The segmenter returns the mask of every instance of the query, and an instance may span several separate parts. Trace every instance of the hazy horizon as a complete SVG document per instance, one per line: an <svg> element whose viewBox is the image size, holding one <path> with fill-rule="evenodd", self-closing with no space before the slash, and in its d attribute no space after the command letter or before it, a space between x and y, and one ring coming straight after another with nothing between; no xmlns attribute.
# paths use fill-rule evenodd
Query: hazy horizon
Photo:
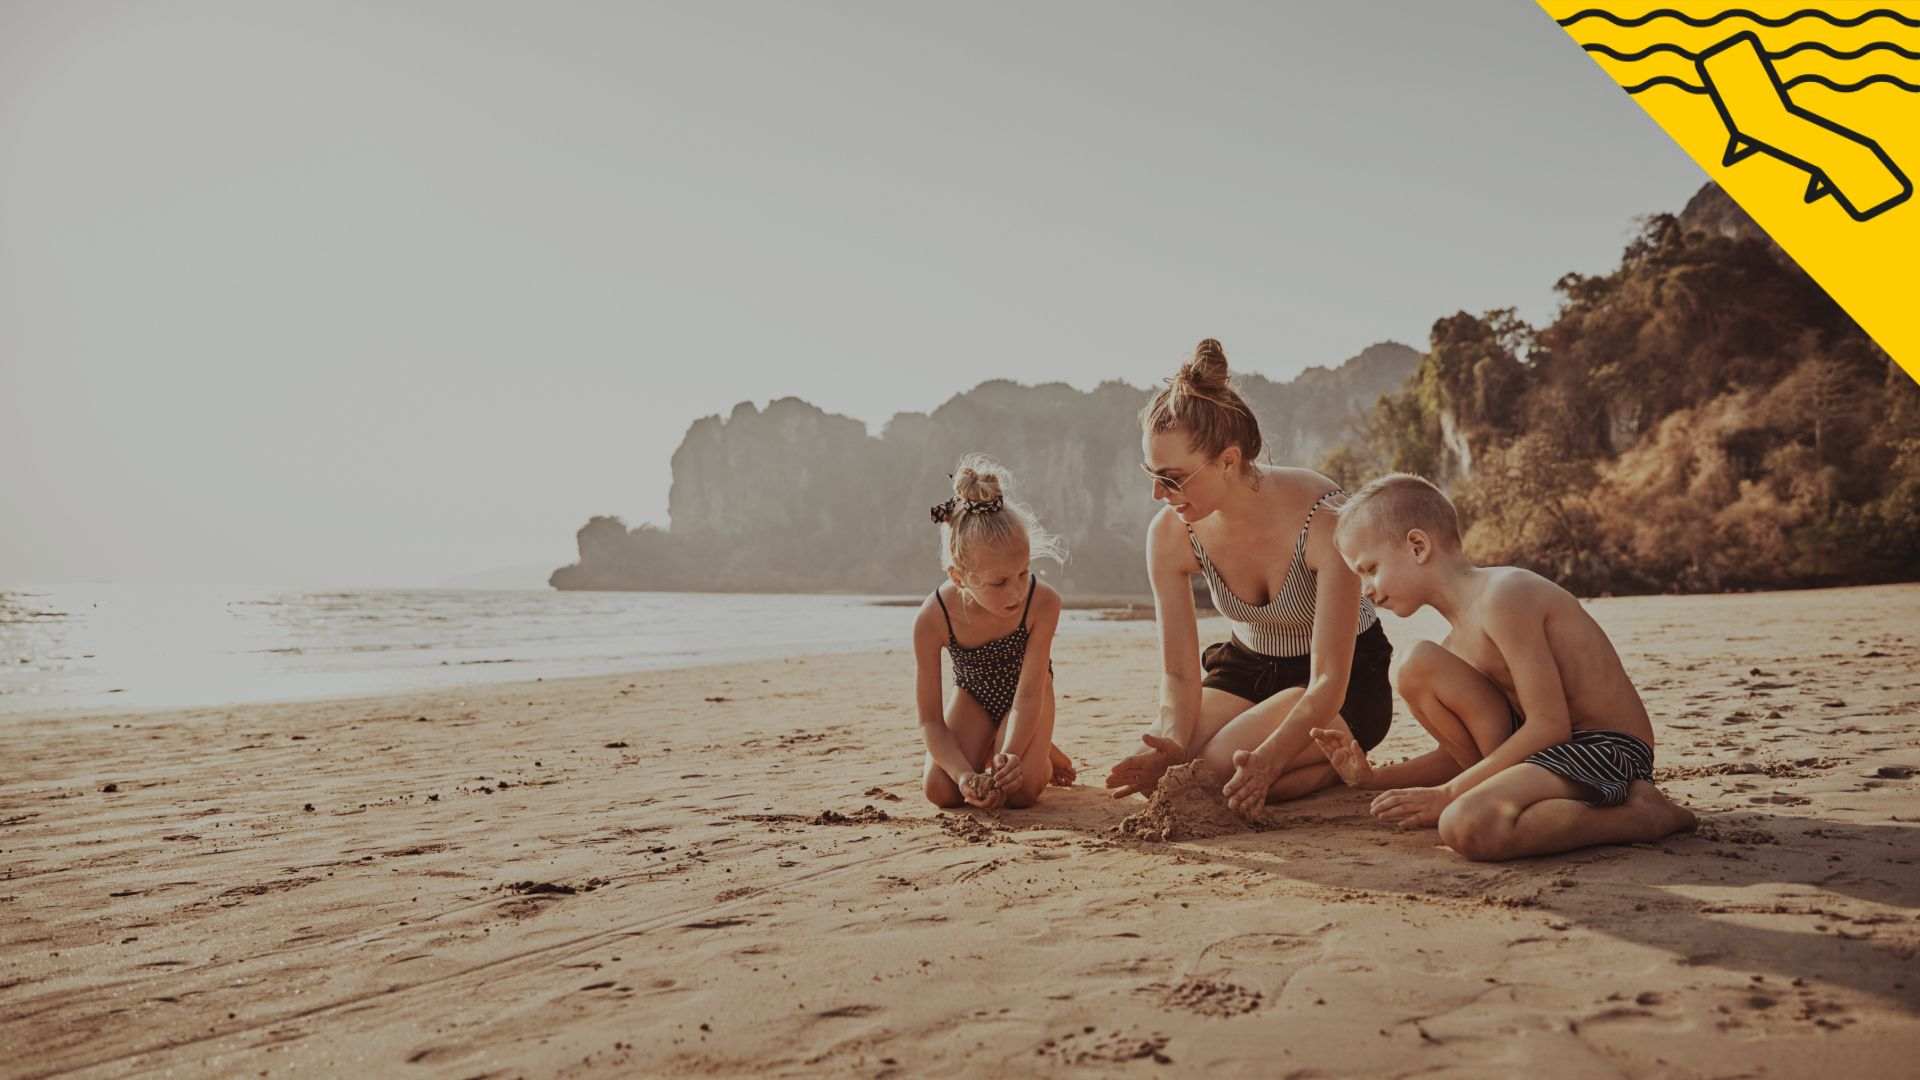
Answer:
<svg viewBox="0 0 1920 1080"><path fill-rule="evenodd" d="M1544 322L1561 273L1610 270L1641 214L1678 210L1706 178L1533 2L1501 0L1442 6L1409 1L1358 6L1217 4L1195 13L1125 5L713 9L693 6L444 4L308 12L241 3L96 8L17 2L0 7L0 445L6 459L0 585L91 580L232 582L304 587L424 585L573 560L573 532L593 513L666 524L668 458L695 419L791 395L876 426L897 411L925 411L983 381L1152 384L1202 336L1221 337L1236 368L1282 380L1390 339L1423 349L1433 319L1505 305Z"/></svg>

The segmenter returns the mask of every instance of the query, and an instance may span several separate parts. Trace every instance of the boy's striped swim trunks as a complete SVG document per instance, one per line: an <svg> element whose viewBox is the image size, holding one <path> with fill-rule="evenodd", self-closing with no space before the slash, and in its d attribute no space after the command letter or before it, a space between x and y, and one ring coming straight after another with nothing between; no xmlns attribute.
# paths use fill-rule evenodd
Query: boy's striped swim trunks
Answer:
<svg viewBox="0 0 1920 1080"><path fill-rule="evenodd" d="M1653 779L1653 750L1647 743L1632 735L1608 730L1576 731L1570 740L1530 755L1523 762L1537 765L1587 788L1598 797L1586 800L1602 806L1616 806L1625 803L1632 781Z"/></svg>

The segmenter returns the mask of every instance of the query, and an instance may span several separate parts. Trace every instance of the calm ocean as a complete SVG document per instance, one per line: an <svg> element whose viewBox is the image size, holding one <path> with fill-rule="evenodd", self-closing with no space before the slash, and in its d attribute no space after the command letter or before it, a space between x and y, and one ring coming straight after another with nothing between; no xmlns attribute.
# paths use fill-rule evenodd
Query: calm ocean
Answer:
<svg viewBox="0 0 1920 1080"><path fill-rule="evenodd" d="M883 648L908 648L913 607L875 606L868 597L835 596L438 590L299 591L266 588L87 584L0 589L0 714L52 709L139 709L322 698Z"/></svg>

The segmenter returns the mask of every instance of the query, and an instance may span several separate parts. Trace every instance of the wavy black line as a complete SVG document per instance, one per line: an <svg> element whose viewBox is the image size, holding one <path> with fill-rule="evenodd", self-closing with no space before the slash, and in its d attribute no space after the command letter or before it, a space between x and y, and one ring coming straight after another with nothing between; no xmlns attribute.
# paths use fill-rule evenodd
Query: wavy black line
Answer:
<svg viewBox="0 0 1920 1080"><path fill-rule="evenodd" d="M1840 92L1849 92L1858 90L1870 84L1883 83L1894 85L1905 91L1920 93L1920 85L1909 83L1889 74L1876 74L1850 84L1837 83L1818 74L1804 74L1783 82L1783 88L1790 90L1797 86L1807 83L1815 83Z"/></svg>
<svg viewBox="0 0 1920 1080"><path fill-rule="evenodd" d="M1808 51L1818 51L1834 59L1845 60L1858 59L1872 52L1892 52L1906 59L1920 60L1920 51L1912 51L1890 42L1876 42L1851 51L1838 50L1821 42L1802 42L1780 51L1763 51L1762 55L1770 59L1783 59ZM1594 43L1581 46L1588 52L1601 54L1615 60L1626 61L1639 61L1658 53L1670 53L1688 60L1697 60L1702 53L1671 44L1656 44L1635 52L1624 52L1603 44Z"/></svg>
<svg viewBox="0 0 1920 1080"><path fill-rule="evenodd" d="M1797 11L1774 20L1749 10L1736 8L1701 19L1674 9L1656 9L1634 18L1624 18L1606 10L1589 8L1558 20L1559 25L1566 27L1589 18L1598 18L1620 27L1630 28L1642 26L1661 18L1671 18L1696 28L1708 27L1735 18L1747 18L1763 26L1778 28L1805 18L1815 18L1836 27L1854 27L1877 18L1888 18L1912 28L1920 28L1920 20L1886 9L1875 9L1851 18L1841 18L1824 11L1809 9Z"/></svg>
<svg viewBox="0 0 1920 1080"><path fill-rule="evenodd" d="M1871 84L1882 83L1894 85L1906 91L1920 93L1920 85L1910 84L1892 75L1876 74L1850 84L1837 83L1818 74L1805 74L1786 81L1782 85L1783 90L1790 90L1800 85L1811 83L1822 85L1839 92L1852 92ZM1705 87L1688 83L1679 78L1671 76L1659 76L1624 88L1629 95L1637 94L1657 86L1671 86L1691 94L1703 95L1709 93Z"/></svg>
<svg viewBox="0 0 1920 1080"><path fill-rule="evenodd" d="M1708 94L1707 89L1703 86L1693 85L1673 76L1658 76L1640 83L1625 87L1626 92L1631 95L1640 93L1653 87L1665 85L1672 86L1691 94Z"/></svg>

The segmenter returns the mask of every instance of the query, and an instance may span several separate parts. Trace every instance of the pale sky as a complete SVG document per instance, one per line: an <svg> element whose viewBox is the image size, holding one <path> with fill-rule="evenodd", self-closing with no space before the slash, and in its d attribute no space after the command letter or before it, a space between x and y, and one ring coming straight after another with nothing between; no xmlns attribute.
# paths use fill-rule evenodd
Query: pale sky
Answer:
<svg viewBox="0 0 1920 1080"><path fill-rule="evenodd" d="M1509 304L1544 322L1561 273L1611 269L1639 214L1680 208L1705 177L1536 5L1525 0L1167 4L418 3L0 3L0 585L106 579L312 585L425 585L500 567L524 567L527 586L574 557L573 531L595 512L665 524L670 455L694 419L790 394L877 425L897 410L926 410L987 378L1145 385L1170 371L1199 336L1221 337L1236 367L1282 378L1392 338L1421 348L1436 317Z"/></svg>

